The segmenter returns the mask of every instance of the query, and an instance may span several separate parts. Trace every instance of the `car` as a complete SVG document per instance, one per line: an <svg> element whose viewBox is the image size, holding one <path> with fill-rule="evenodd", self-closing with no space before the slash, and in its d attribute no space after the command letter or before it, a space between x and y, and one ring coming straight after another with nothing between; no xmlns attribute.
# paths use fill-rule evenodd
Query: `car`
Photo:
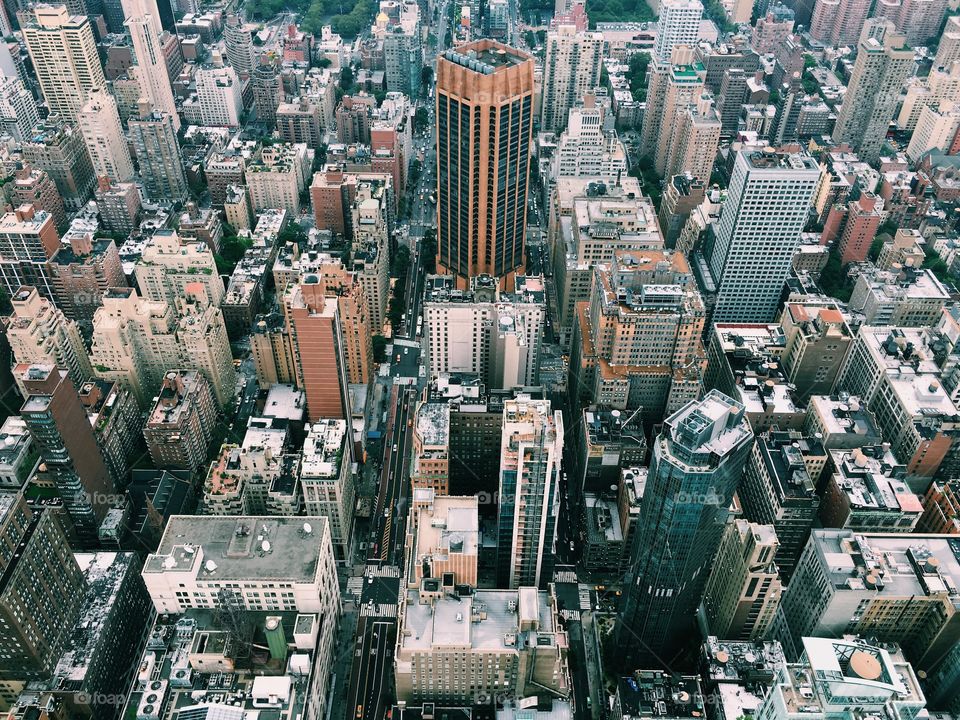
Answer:
<svg viewBox="0 0 960 720"><path fill-rule="evenodd" d="M356 713L356 717L358 718L362 718L363 716L363 705L358 705L357 708Z"/></svg>
<svg viewBox="0 0 960 720"><path fill-rule="evenodd" d="M393 452L398 452L398 446L399 445L395 444L393 446Z"/></svg>

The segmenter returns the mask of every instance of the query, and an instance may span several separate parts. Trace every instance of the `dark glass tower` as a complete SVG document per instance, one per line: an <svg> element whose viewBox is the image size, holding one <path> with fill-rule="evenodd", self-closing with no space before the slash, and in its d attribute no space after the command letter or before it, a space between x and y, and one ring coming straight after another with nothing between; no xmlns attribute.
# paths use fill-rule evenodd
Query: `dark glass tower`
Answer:
<svg viewBox="0 0 960 720"><path fill-rule="evenodd" d="M667 667L697 638L695 616L724 528L732 498L754 440L742 405L715 389L698 401L692 401L665 420L663 430L654 443L652 460L634 536L631 563L625 581L623 601L616 629L616 647L624 669Z"/></svg>

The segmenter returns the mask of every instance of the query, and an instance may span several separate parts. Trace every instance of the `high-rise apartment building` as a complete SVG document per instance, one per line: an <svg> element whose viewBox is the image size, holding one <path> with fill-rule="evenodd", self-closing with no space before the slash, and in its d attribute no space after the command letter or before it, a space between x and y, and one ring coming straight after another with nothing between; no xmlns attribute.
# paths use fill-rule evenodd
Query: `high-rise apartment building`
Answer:
<svg viewBox="0 0 960 720"><path fill-rule="evenodd" d="M602 33L594 31L579 31L573 24L562 24L547 32L546 49L542 87L542 110L540 129L547 132L558 132L565 127L570 110L599 83L604 44Z"/></svg>
<svg viewBox="0 0 960 720"><path fill-rule="evenodd" d="M19 381L26 390L26 399L20 413L37 445L44 467L41 472L51 481L63 503L81 543L87 545L96 543L97 528L111 506L119 504L112 479L76 388L64 369L49 365L30 365L17 367L22 376Z"/></svg>
<svg viewBox="0 0 960 720"><path fill-rule="evenodd" d="M946 0L878 0L873 11L873 17L886 19L893 23L899 32L903 34L910 46L923 45L936 38L942 26L949 4Z"/></svg>
<svg viewBox="0 0 960 720"><path fill-rule="evenodd" d="M562 414L559 410L552 411L549 400L536 400L524 394L504 402L501 442L497 553L498 586L514 588L546 584L552 576L556 523L560 505L559 488L564 437Z"/></svg>
<svg viewBox="0 0 960 720"><path fill-rule="evenodd" d="M304 510L307 515L319 515L328 519L335 556L340 563L349 564L352 558L354 509L356 504L356 485L352 470L351 437L347 419L321 419L309 425L303 448L299 480L303 495Z"/></svg>
<svg viewBox="0 0 960 720"><path fill-rule="evenodd" d="M91 89L87 101L78 112L78 123L92 162L95 178L107 177L114 182L127 182L133 179L134 172L127 142L122 129L115 99L104 87Z"/></svg>
<svg viewBox="0 0 960 720"><path fill-rule="evenodd" d="M419 588L402 592L398 615L399 621L393 668L397 698L410 703L431 701L450 705L473 702L473 698L501 693L513 697L567 697L570 692L567 631L560 625L556 598L553 591L539 591L534 587L505 590L478 589L466 595L455 594L453 584L443 585L443 578L431 577L422 579Z"/></svg>
<svg viewBox="0 0 960 720"><path fill-rule="evenodd" d="M187 310L181 306L179 314L166 303L142 299L133 288L112 288L104 295L103 306L96 311L93 322L93 343L91 349L91 361L98 377L124 384L131 389L141 407L146 408L161 385L164 374L170 367L185 367L202 371L210 383L218 404L223 407L235 399L236 372L233 366L228 337L220 309L212 306Z"/></svg>
<svg viewBox="0 0 960 720"><path fill-rule="evenodd" d="M131 37L136 61L135 76L141 88L141 97L146 99L153 108L167 115L175 133L180 130L180 120L176 106L161 40L162 27L157 0L121 0L127 27Z"/></svg>
<svg viewBox="0 0 960 720"><path fill-rule="evenodd" d="M857 199L849 202L846 206L834 206L827 217L821 239L826 244L836 239L842 265L866 260L871 244L876 236L883 214L883 201L871 192L863 192Z"/></svg>
<svg viewBox="0 0 960 720"><path fill-rule="evenodd" d="M356 189L356 195L351 212L351 227L353 232L352 251L353 269L364 290L368 305L371 331L375 333L380 331L386 321L390 288L389 255L389 240L392 223L388 185L384 183L360 183Z"/></svg>
<svg viewBox="0 0 960 720"><path fill-rule="evenodd" d="M142 207L140 196L135 183L127 183L117 184L101 178L95 193L97 205L104 228L109 231L130 234L138 224Z"/></svg>
<svg viewBox="0 0 960 720"><path fill-rule="evenodd" d="M926 107L936 110L945 102L955 105L960 102L960 62L952 61L945 65L934 65L926 77L913 77L908 80L905 93L897 118L897 127L909 131L915 131L919 123L921 112Z"/></svg>
<svg viewBox="0 0 960 720"><path fill-rule="evenodd" d="M905 152L910 161L916 163L926 153L932 150L939 151L950 151L960 128L960 104L948 101L944 101L936 106L924 106L921 110L914 132Z"/></svg>
<svg viewBox="0 0 960 720"><path fill-rule="evenodd" d="M546 315L545 292L542 277L517 276L515 283L516 293L500 293L495 278L482 275L471 278L469 290L456 290L453 276L427 276L424 305L423 338L424 360L428 377L435 377L442 373L461 372L477 374L489 388L494 389L536 384L539 372L540 350Z"/></svg>
<svg viewBox="0 0 960 720"><path fill-rule="evenodd" d="M240 123L240 118L243 108L240 80L235 69L230 66L204 67L198 69L195 76L197 97L200 107L201 120L206 126L237 127Z"/></svg>
<svg viewBox="0 0 960 720"><path fill-rule="evenodd" d="M707 183L711 177L722 130L722 124L711 95L702 91L699 95L694 94L689 103L676 114L670 126L671 135L666 156L664 160L664 173L667 178L681 175Z"/></svg>
<svg viewBox="0 0 960 720"><path fill-rule="evenodd" d="M590 301L578 303L570 360L571 396L588 405L596 404L621 410L642 409L643 421L654 422L700 395L705 352L701 343L706 311L685 257L681 252L651 251L618 251L609 264L595 267Z"/></svg>
<svg viewBox="0 0 960 720"><path fill-rule="evenodd" d="M63 200L53 180L45 170L26 165L16 172L13 187L13 203L14 207L26 204L33 205L35 210L44 210L53 216L55 226L61 233L67 226L66 212Z"/></svg>
<svg viewBox="0 0 960 720"><path fill-rule="evenodd" d="M281 208L295 216L300 212L300 195L308 185L315 152L302 143L282 143L263 148L257 157L247 163L244 172L252 210L256 215L267 209Z"/></svg>
<svg viewBox="0 0 960 720"><path fill-rule="evenodd" d="M68 543L63 515L55 508L31 510L20 493L5 492L0 495L0 542L5 549L0 555L0 567L6 580L0 591L0 690L5 696L8 688L22 687L25 682L32 679L41 680L51 673L61 656L77 616L85 588L83 574Z"/></svg>
<svg viewBox="0 0 960 720"><path fill-rule="evenodd" d="M22 29L24 42L30 55L42 94L51 114L59 115L69 122L75 121L79 110L86 101L88 92L95 88L104 87L106 82L98 54L92 26L89 19L81 15L71 15L65 5L40 5L33 9L33 17Z"/></svg>
<svg viewBox="0 0 960 720"><path fill-rule="evenodd" d="M144 244L140 260L136 263L135 273L141 297L147 300L165 302L175 308L178 299L190 297L201 305L221 306L224 296L223 282L217 271L213 253L205 243L187 239L181 239L175 230L159 230Z"/></svg>
<svg viewBox="0 0 960 720"><path fill-rule="evenodd" d="M19 77L1 77L0 82L0 128L18 141L25 141L29 136L30 132L39 121L39 113L33 95L26 88Z"/></svg>
<svg viewBox="0 0 960 720"><path fill-rule="evenodd" d="M145 193L150 199L172 201L183 201L189 195L189 188L183 166L177 135L178 121L173 120L176 116L156 108L148 101L141 101L138 116L129 120L128 127L138 162Z"/></svg>
<svg viewBox="0 0 960 720"><path fill-rule="evenodd" d="M773 526L756 524L742 519L730 519L727 523L704 593L703 604L705 618L711 635L740 641L755 640L765 637L779 606L781 587L780 577L774 560L779 544Z"/></svg>
<svg viewBox="0 0 960 720"><path fill-rule="evenodd" d="M653 55L658 62L669 62L671 58L674 47L684 45L693 47L697 43L703 10L703 6L699 0L665 0L660 4L656 38Z"/></svg>
<svg viewBox="0 0 960 720"><path fill-rule="evenodd" d="M608 128L605 123L605 109L595 106L571 107L566 122L566 128L559 136L555 153L550 162L553 178L566 177L592 177L614 184L627 173L627 153L615 130Z"/></svg>
<svg viewBox="0 0 960 720"><path fill-rule="evenodd" d="M738 489L744 517L752 522L773 527L778 539L778 549L775 559L783 578L789 579L818 516L820 501L816 488L828 460L828 454L817 438L804 436L796 431L770 431L759 436L754 445Z"/></svg>
<svg viewBox="0 0 960 720"><path fill-rule="evenodd" d="M276 63L258 63L253 71L251 83L253 90L255 112L257 121L264 123L267 127L272 129L276 125L277 109L285 100L285 95L282 76Z"/></svg>
<svg viewBox="0 0 960 720"><path fill-rule="evenodd" d="M32 205L22 205L12 212L8 212L0 216L0 282L8 297L13 297L22 286L34 286L43 297L54 298L49 261L58 250L59 238L51 215L44 211L36 211Z"/></svg>
<svg viewBox="0 0 960 720"><path fill-rule="evenodd" d="M709 570L719 548L730 503L754 438L742 405L714 390L665 419L664 428L654 443L652 460L639 513L621 609L615 631L623 667L649 667L649 663L670 662L694 633L695 612L701 601Z"/></svg>
<svg viewBox="0 0 960 720"><path fill-rule="evenodd" d="M937 49L937 53L934 60L933 67L949 67L956 61L960 60L960 17L954 16L948 17Z"/></svg>
<svg viewBox="0 0 960 720"><path fill-rule="evenodd" d="M834 142L849 143L864 162L872 162L878 159L904 83L914 69L914 50L906 44L904 35L897 33L892 23L884 20L872 20L865 25L861 34L856 58L842 106L832 135Z"/></svg>
<svg viewBox="0 0 960 720"><path fill-rule="evenodd" d="M205 463L217 418L217 409L209 383L203 374L194 370L172 369L165 373L153 405L149 410L143 432L152 462L158 469L181 470L194 473Z"/></svg>
<svg viewBox="0 0 960 720"><path fill-rule="evenodd" d="M676 153L673 149L681 140L680 130L682 125L678 120L682 112L692 105L696 106L704 91L705 67L696 59L692 46L676 46L670 59L665 61L655 60L651 68L648 92L648 108L641 131L640 153L651 157L658 172L662 174L667 171L668 162Z"/></svg>
<svg viewBox="0 0 960 720"><path fill-rule="evenodd" d="M870 0L816 0L809 30L811 37L825 45L835 47L857 43L866 20L871 6Z"/></svg>
<svg viewBox="0 0 960 720"><path fill-rule="evenodd" d="M409 0L385 0L380 3L380 11L377 16L371 32L372 36L382 42L383 48L385 78L387 90L393 92L401 92L414 99L420 92L421 76L420 69L423 64L422 30L419 5Z"/></svg>
<svg viewBox="0 0 960 720"><path fill-rule="evenodd" d="M348 384L352 382L367 384L372 363L371 336L363 288L340 264L330 263L329 274L307 274L299 283L290 285L284 299L285 314L298 385L305 391L308 417L312 423L322 418L349 418Z"/></svg>
<svg viewBox="0 0 960 720"><path fill-rule="evenodd" d="M257 52L253 43L253 35L256 30L256 25L251 23L245 23L239 14L229 14L225 19L223 32L224 38L225 54L230 65L240 74L249 76L258 65Z"/></svg>
<svg viewBox="0 0 960 720"><path fill-rule="evenodd" d="M829 395L833 390L838 375L853 340L853 334L836 304L819 304L787 303L780 319L786 342L782 360L786 377L795 387L796 397L805 402L811 395Z"/></svg>
<svg viewBox="0 0 960 720"><path fill-rule="evenodd" d="M468 278L485 273L512 283L512 276L524 268L526 217L533 118L534 87L533 58L496 41L479 40L443 53L437 61L437 184L438 272L456 275L459 286L467 287Z"/></svg>
<svg viewBox="0 0 960 720"><path fill-rule="evenodd" d="M800 559L793 577L783 595L782 608L786 626L780 638L788 658L798 656L805 637L829 638L852 633L902 645L905 655L920 670L929 671L957 644L960 628L951 589L960 579L960 566L952 549L950 536L899 534L862 534L850 529L814 529Z"/></svg>
<svg viewBox="0 0 960 720"><path fill-rule="evenodd" d="M28 364L54 365L66 370L74 385L78 387L94 374L77 323L67 319L62 311L50 300L41 296L35 287L23 286L11 296L12 312L7 319L6 335L16 364ZM25 393L25 388L21 386L21 392Z"/></svg>
<svg viewBox="0 0 960 720"><path fill-rule="evenodd" d="M713 318L715 322L769 322L774 319L781 292L808 216L808 209L819 183L821 170L808 154L781 155L771 152L740 151L736 159L727 195L720 218L708 240L707 261L718 291Z"/></svg>
<svg viewBox="0 0 960 720"><path fill-rule="evenodd" d="M66 207L71 210L78 210L86 204L95 185L95 179L92 164L82 136L78 130L59 117L49 117L34 128L29 138L21 147L24 161L33 167L43 169L54 180Z"/></svg>

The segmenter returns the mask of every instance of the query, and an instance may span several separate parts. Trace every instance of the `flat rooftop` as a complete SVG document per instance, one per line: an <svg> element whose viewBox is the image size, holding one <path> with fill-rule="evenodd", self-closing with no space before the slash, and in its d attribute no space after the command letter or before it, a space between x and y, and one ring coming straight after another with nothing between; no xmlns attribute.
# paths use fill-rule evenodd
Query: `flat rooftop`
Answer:
<svg viewBox="0 0 960 720"><path fill-rule="evenodd" d="M942 535L886 533L859 533L842 529L813 529L811 536L828 565L834 588L861 591L873 580L867 577L871 574L883 584L882 596L919 597L942 595L960 612L960 539ZM877 570L884 571L881 578Z"/></svg>
<svg viewBox="0 0 960 720"><path fill-rule="evenodd" d="M522 588L518 590L476 590L473 595L462 597L441 596L432 603L421 603L419 590L408 590L403 625L402 647L413 651L454 646L467 646L476 651L513 652L520 642L520 614L535 612L539 622L539 632L550 633L555 632L547 593L530 588ZM531 607L531 593L536 599L536 608Z"/></svg>
<svg viewBox="0 0 960 720"><path fill-rule="evenodd" d="M502 69L521 65L531 60L530 56L501 43L488 40L480 40L444 52L442 57L446 60L481 74L492 74Z"/></svg>
<svg viewBox="0 0 960 720"><path fill-rule="evenodd" d="M320 541L328 521L325 517L239 516L177 516L170 517L157 551L147 556L143 574L192 571L198 580L223 582L233 580L255 581L260 580L287 580L293 582L308 583L314 580L320 558Z"/></svg>

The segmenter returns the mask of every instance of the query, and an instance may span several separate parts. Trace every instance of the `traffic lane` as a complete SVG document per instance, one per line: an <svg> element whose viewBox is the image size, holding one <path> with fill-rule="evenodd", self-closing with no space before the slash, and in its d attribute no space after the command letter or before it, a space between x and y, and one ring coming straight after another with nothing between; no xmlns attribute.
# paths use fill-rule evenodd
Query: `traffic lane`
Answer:
<svg viewBox="0 0 960 720"><path fill-rule="evenodd" d="M372 662L368 659L364 660L372 666L373 681L369 685L366 707L371 711L364 710L364 719L381 720L384 716L386 709L384 701L386 693L383 692L385 666L391 646L390 642L391 628L389 623L379 622L373 624L372 634L373 638L372 651L368 658L372 657Z"/></svg>

